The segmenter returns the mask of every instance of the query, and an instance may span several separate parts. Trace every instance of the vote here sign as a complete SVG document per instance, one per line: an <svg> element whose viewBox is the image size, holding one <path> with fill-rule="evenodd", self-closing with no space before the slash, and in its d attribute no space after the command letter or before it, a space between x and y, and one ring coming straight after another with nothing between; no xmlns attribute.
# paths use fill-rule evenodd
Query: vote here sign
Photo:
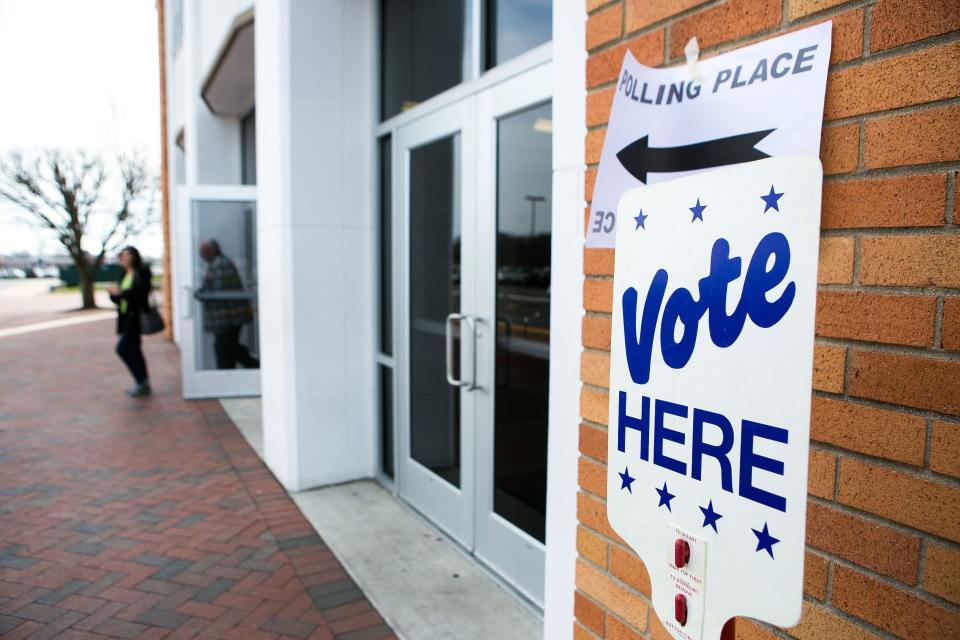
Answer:
<svg viewBox="0 0 960 640"><path fill-rule="evenodd" d="M824 98L830 54L832 24L828 22L697 62L692 74L686 66L654 70L639 63L627 52L617 81L588 220L586 246L592 248L613 248L617 223L616 207L621 195L628 189L688 175L698 171L785 154L800 153L819 154Z"/></svg>
<svg viewBox="0 0 960 640"><path fill-rule="evenodd" d="M627 191L618 207L611 349L608 458L608 516L613 529L640 555L650 574L655 612L674 638L717 640L725 620L741 614L788 627L799 622L802 599L810 408L822 170L815 155L789 155L733 166Z"/></svg>

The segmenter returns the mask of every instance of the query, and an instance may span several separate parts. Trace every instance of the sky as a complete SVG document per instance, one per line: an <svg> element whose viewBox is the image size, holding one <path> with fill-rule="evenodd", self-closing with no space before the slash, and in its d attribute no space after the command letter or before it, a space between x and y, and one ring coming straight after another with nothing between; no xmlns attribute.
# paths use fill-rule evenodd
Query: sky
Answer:
<svg viewBox="0 0 960 640"><path fill-rule="evenodd" d="M154 0L0 0L0 155L15 149L27 152L44 147L95 150L110 158L118 152L140 151L158 172L160 141L157 18ZM57 251L57 241L33 228L11 222L11 211L0 203L0 255L21 251L33 253ZM163 251L159 223L135 241L145 255L159 257Z"/></svg>

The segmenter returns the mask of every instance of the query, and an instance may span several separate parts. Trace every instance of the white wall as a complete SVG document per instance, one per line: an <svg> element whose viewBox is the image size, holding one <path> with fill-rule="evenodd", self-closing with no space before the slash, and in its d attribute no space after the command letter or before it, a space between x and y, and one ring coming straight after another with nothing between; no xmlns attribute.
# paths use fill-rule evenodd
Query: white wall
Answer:
<svg viewBox="0 0 960 640"><path fill-rule="evenodd" d="M373 475L375 453L373 359L371 270L373 262L373 149L375 25L372 0L279 0L258 5L255 26L256 47L259 240L260 258L261 370L266 462L288 489L296 490Z"/></svg>
<svg viewBox="0 0 960 640"><path fill-rule="evenodd" d="M585 102L586 98L585 79L585 7L583 2L572 0L555 0L553 7L554 130L551 313L550 413L549 417L546 558L544 609L544 639L552 640L572 637L575 581L577 469L578 447L583 269L582 265L583 247Z"/></svg>

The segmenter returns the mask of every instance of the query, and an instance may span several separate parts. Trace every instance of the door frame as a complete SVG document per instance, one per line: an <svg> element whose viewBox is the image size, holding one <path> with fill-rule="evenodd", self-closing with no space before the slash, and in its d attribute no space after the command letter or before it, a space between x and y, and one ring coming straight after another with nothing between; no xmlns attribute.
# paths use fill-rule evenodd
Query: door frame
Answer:
<svg viewBox="0 0 960 640"><path fill-rule="evenodd" d="M215 370L197 370L196 365L196 323L201 320L197 312L198 302L193 298L195 265L197 259L196 242L193 236L194 228L194 202L207 201L225 201L252 202L256 213L257 192L255 186L241 185L199 185L195 186L182 186L177 193L180 224L176 225L177 245L180 249L177 272L177 303L178 320L181 325L180 336L182 394L185 399L249 396L260 396L260 370L238 369L229 371ZM257 233L256 217L252 232Z"/></svg>
<svg viewBox="0 0 960 640"><path fill-rule="evenodd" d="M469 498L475 491L474 457L462 452L473 452L474 438L475 392L460 388L460 488L453 486L411 458L410 445L411 424L410 379L410 223L409 186L411 150L459 133L459 198L461 238L461 268L460 313L475 314L474 242L463 242L464 238L475 237L475 218L474 193L471 178L475 170L475 140L474 136L475 102L473 96L431 112L430 118L421 118L395 130L392 137L393 175L394 286L397 305L394 309L396 328L394 347L397 365L394 369L398 392L395 398L397 412L395 445L398 455L395 467L396 488L401 497L465 547L472 549L474 542L473 504ZM466 359L461 353L461 380L474 356ZM482 339L478 328L475 344Z"/></svg>

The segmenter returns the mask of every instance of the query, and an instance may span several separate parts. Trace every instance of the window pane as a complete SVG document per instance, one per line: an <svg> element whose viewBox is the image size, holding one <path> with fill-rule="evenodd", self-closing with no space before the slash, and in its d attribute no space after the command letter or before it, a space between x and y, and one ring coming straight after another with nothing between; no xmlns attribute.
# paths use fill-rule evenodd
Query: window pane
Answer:
<svg viewBox="0 0 960 640"><path fill-rule="evenodd" d="M464 0L382 0L381 5L381 82L382 118L387 119L461 82L463 71L463 58Z"/></svg>
<svg viewBox="0 0 960 640"><path fill-rule="evenodd" d="M392 355L392 333L393 329L392 314L392 222L391 199L391 138L387 136L380 139L379 145L380 177L379 238L379 289L380 339L380 351L387 355Z"/></svg>
<svg viewBox="0 0 960 640"><path fill-rule="evenodd" d="M381 365L379 369L379 397L381 440L381 462L383 473L392 479L394 476L393 415L393 372L391 368Z"/></svg>
<svg viewBox="0 0 960 640"><path fill-rule="evenodd" d="M552 0L487 0L485 28L486 36L486 61L485 68L489 69L552 39Z"/></svg>
<svg viewBox="0 0 960 640"><path fill-rule="evenodd" d="M196 367L200 370L216 369L259 368L258 347L255 203L238 201L210 201L194 200L193 205L193 235L197 256L194 261L194 296L200 322L196 322Z"/></svg>
<svg viewBox="0 0 960 640"><path fill-rule="evenodd" d="M256 185L256 122L255 111L251 109L251 112L241 120L241 183L245 185Z"/></svg>
<svg viewBox="0 0 960 640"><path fill-rule="evenodd" d="M494 510L499 514L540 541L545 540L545 530L550 323L551 171L551 105L546 104L505 117L498 121L497 142L497 186L496 315Z"/></svg>
<svg viewBox="0 0 960 640"><path fill-rule="evenodd" d="M448 314L460 311L460 214L458 204L459 137L455 136L437 141L411 151L409 183L410 187L410 276L409 347L410 359L410 446L412 458L455 486L460 487L460 390L447 384L445 368L445 321ZM459 337L453 341L455 353L460 351Z"/></svg>

